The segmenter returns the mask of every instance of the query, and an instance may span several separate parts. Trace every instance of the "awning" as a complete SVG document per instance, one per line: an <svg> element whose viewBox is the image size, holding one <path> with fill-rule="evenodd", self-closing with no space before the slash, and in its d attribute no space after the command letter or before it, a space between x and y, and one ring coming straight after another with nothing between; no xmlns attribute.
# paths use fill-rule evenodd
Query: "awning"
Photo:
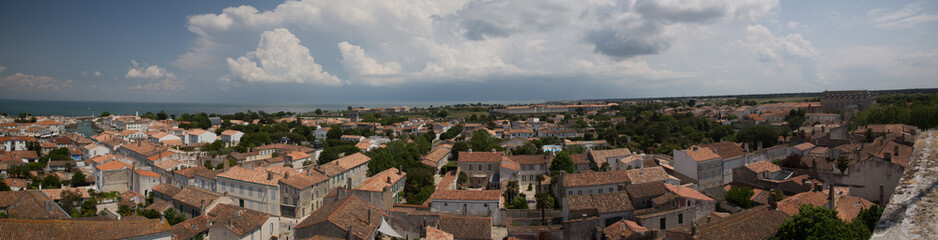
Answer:
<svg viewBox="0 0 938 240"><path fill-rule="evenodd" d="M386 221L386 219L382 219L378 231L379 232L386 235L397 238L403 238L403 236L398 233L394 230L392 228Z"/></svg>

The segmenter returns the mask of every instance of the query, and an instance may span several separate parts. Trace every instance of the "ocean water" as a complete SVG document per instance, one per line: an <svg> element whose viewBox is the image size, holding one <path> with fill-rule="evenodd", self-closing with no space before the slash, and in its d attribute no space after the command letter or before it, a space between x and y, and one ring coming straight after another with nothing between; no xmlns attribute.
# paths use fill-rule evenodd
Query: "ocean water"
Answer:
<svg viewBox="0 0 938 240"><path fill-rule="evenodd" d="M466 104L471 102L391 102L369 103L321 104L312 103L308 104L262 104L240 103L152 103L118 102L65 101L47 101L13 100L0 99L0 113L5 113L9 115L17 115L21 113L27 113L38 116L58 115L65 116L78 116L99 115L104 111L120 115L134 114L138 109L140 113L164 111L169 114L196 113L204 112L208 113L229 114L250 111L262 111L270 113L282 111L300 113L311 112L317 109L328 110L344 110L349 106L355 107L380 108L403 106L423 108L431 106L441 106L459 104ZM506 104L515 102L482 102L490 104Z"/></svg>

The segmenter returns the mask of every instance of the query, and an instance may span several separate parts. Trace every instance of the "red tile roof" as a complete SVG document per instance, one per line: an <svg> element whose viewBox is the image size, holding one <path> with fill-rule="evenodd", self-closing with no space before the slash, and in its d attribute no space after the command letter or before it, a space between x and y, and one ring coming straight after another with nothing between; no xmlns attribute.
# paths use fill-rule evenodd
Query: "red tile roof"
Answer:
<svg viewBox="0 0 938 240"><path fill-rule="evenodd" d="M376 192L383 192L385 187L390 187L405 177L408 174L404 172L392 167L376 174L366 180L357 186L354 190L358 190Z"/></svg>
<svg viewBox="0 0 938 240"><path fill-rule="evenodd" d="M563 176L563 187L575 187L590 186L614 184L630 182L627 171L623 170L614 170L616 171L598 172L584 172L576 174L567 174Z"/></svg>
<svg viewBox="0 0 938 240"><path fill-rule="evenodd" d="M781 168L773 163L769 161L761 161L746 165L745 166L745 167L755 173L760 173L768 171L769 172L776 172L781 171Z"/></svg>
<svg viewBox="0 0 938 240"><path fill-rule="evenodd" d="M706 147L697 146L693 146L690 148L684 151L694 160L698 162L705 161L717 158L720 158L720 156L712 151L712 150Z"/></svg>
<svg viewBox="0 0 938 240"><path fill-rule="evenodd" d="M459 156L458 160L461 162L497 162L501 161L503 154L502 152L459 152Z"/></svg>
<svg viewBox="0 0 938 240"><path fill-rule="evenodd" d="M15 219L0 219L0 232L4 233L4 238L15 239L117 239L140 238L153 238L153 234L165 233L171 231L170 225L165 221L158 219L120 220L111 220L107 221L95 220L37 220Z"/></svg>
<svg viewBox="0 0 938 240"><path fill-rule="evenodd" d="M431 195L430 200L462 200L485 201L500 201L503 192L499 190L450 190L438 189Z"/></svg>
<svg viewBox="0 0 938 240"><path fill-rule="evenodd" d="M116 170L125 168L129 168L133 167L129 164L124 163L120 161L112 161L107 163L97 166L97 169L100 171Z"/></svg>

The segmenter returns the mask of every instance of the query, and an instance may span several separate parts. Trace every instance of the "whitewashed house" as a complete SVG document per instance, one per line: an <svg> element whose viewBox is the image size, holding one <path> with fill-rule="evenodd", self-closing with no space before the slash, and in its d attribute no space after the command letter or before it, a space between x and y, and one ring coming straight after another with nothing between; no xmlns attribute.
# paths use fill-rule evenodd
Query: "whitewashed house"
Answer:
<svg viewBox="0 0 938 240"><path fill-rule="evenodd" d="M215 133L201 129L191 129L186 133L184 141L185 144L204 143L212 143L217 139L217 135Z"/></svg>

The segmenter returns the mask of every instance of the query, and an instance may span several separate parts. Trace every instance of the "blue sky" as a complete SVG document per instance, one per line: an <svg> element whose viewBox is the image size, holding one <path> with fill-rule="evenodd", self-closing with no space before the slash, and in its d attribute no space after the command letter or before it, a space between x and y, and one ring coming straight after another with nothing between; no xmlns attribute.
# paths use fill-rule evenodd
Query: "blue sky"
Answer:
<svg viewBox="0 0 938 240"><path fill-rule="evenodd" d="M517 101L821 91L843 89L938 88L938 36L938 4L934 1L752 1L536 0L437 1L429 0L372 0L316 1L277 2L219 1L102 2L98 1L0 1L0 98L50 100L189 102L331 103L381 101Z"/></svg>

